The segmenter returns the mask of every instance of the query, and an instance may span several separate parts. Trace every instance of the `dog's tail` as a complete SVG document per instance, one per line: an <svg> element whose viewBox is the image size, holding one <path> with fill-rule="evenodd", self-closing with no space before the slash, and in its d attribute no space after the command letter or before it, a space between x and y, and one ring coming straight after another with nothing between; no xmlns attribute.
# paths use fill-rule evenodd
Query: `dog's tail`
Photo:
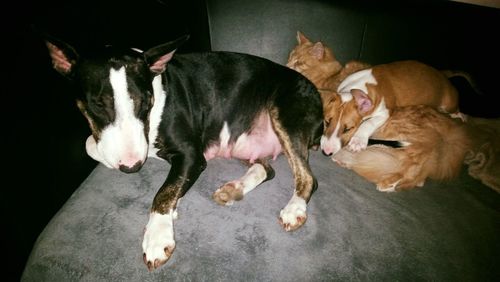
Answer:
<svg viewBox="0 0 500 282"><path fill-rule="evenodd" d="M409 143L404 141L394 140L389 140L375 139L371 139L371 137L368 141L368 144L369 146L374 145L383 145L388 147L397 148L401 148L409 145Z"/></svg>
<svg viewBox="0 0 500 282"><path fill-rule="evenodd" d="M461 77L467 81L467 82L474 91L475 92L480 95L483 95L483 93L479 87L478 86L474 78L467 72L459 70L441 70L442 73L449 79L456 77Z"/></svg>

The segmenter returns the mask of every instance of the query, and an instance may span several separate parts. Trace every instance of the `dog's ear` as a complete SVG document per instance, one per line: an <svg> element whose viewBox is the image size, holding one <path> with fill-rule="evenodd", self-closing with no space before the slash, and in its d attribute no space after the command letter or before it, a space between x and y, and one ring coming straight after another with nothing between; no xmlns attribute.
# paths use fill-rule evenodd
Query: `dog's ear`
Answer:
<svg viewBox="0 0 500 282"><path fill-rule="evenodd" d="M182 44L189 39L189 35L184 35L173 41L168 42L158 46L152 48L143 53L146 61L149 65L151 71L157 74L162 73L166 68L166 64L170 61L178 47Z"/></svg>
<svg viewBox="0 0 500 282"><path fill-rule="evenodd" d="M363 91L359 89L353 89L352 88L351 93L357 105L358 112L363 116L369 112L373 107L373 103L369 96Z"/></svg>
<svg viewBox="0 0 500 282"><path fill-rule="evenodd" d="M77 62L79 57L78 53L76 52L74 48L60 40L53 38L49 36L44 36L46 45L48 49L52 62L53 68L61 74L65 76L69 77Z"/></svg>

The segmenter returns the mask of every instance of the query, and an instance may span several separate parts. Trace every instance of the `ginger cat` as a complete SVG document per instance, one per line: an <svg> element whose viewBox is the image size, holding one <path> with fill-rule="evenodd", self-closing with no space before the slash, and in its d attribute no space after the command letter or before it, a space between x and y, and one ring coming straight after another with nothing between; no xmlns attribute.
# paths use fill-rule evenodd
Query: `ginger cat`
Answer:
<svg viewBox="0 0 500 282"><path fill-rule="evenodd" d="M298 45L290 52L287 64L288 67L297 71L307 77L321 91L326 91L322 94L332 91L336 91L341 82L349 75L357 71L370 67L370 65L357 61L350 61L343 66L336 58L331 49L319 41L314 43L309 40L305 35L298 31L297 38Z"/></svg>
<svg viewBox="0 0 500 282"><path fill-rule="evenodd" d="M332 159L340 165L352 170L372 183L376 184L377 190L384 192L391 192L423 186L426 180L443 181L450 180L458 176L465 163L470 176L477 179L500 194L500 118L490 119L471 117L467 123L452 118L448 115L440 112L430 106L418 105L397 108L386 123L373 134L375 138L395 140L400 140L408 144L401 148L394 148L378 145L368 146L366 150L358 152L353 152L343 149L333 155Z"/></svg>
<svg viewBox="0 0 500 282"><path fill-rule="evenodd" d="M396 108L387 122L374 133L375 138L394 140L400 140L408 144L402 148L394 148L376 145L368 146L366 150L355 152L343 149L334 154L332 159L340 165L353 170L360 175L377 186L377 190L385 192L391 192L423 186L427 178L442 181L455 178L461 170L466 154L474 148L472 140L465 123L451 118L446 114L441 113L431 107L422 105Z"/></svg>

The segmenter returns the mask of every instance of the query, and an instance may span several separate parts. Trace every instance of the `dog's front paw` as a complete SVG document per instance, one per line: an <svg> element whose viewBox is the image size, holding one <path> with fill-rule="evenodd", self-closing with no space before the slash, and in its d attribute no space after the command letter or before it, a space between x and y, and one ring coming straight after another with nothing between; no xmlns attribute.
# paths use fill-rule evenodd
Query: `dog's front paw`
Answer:
<svg viewBox="0 0 500 282"><path fill-rule="evenodd" d="M354 152L358 152L367 148L368 142L368 138L365 138L357 136L353 136L349 142L347 148L349 151Z"/></svg>
<svg viewBox="0 0 500 282"><path fill-rule="evenodd" d="M233 181L235 182L229 182L225 184L215 191L212 197L213 197L214 201L221 205L231 205L235 202L233 201L238 201L242 199L243 197L243 185L242 183L238 181Z"/></svg>
<svg viewBox="0 0 500 282"><path fill-rule="evenodd" d="M143 258L144 262L150 271L155 269L166 263L171 256L175 248L175 245L173 229L173 223L174 213L173 211L168 214L163 215L158 213L152 212L148 223L145 229L142 246L143 250Z"/></svg>
<svg viewBox="0 0 500 282"><path fill-rule="evenodd" d="M305 200L295 195L294 195L290 201L285 208L281 210L280 215L279 221L282 227L287 231L292 231L297 229L302 226L305 222L307 218L306 210L307 206Z"/></svg>

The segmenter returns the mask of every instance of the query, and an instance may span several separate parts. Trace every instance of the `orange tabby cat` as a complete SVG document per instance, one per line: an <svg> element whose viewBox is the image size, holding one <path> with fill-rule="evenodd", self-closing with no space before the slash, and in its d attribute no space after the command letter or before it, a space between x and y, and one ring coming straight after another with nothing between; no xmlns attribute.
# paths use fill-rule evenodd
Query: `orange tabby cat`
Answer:
<svg viewBox="0 0 500 282"><path fill-rule="evenodd" d="M350 61L344 66L336 59L331 49L319 41L314 43L311 41L298 30L297 37L298 45L290 52L287 65L288 67L297 71L309 79L319 90L336 91L341 82L349 75L355 72L369 67L370 65L357 61Z"/></svg>
<svg viewBox="0 0 500 282"><path fill-rule="evenodd" d="M349 75L363 69L370 67L371 65L354 60L347 62L344 67L335 57L331 49L319 41L314 43L309 40L305 35L298 31L297 38L298 45L290 52L287 64L288 67L295 70L303 75L311 81L318 89L321 95L325 117L325 129L329 129L328 122L339 106L341 101L336 91L341 82Z"/></svg>
<svg viewBox="0 0 500 282"><path fill-rule="evenodd" d="M470 117L466 124L427 106L420 105L396 108L386 123L373 134L374 138L405 141L407 145L401 148L394 148L377 145L369 146L366 150L354 153L343 148L331 158L342 166L351 169L369 181L376 184L378 191L390 192L422 186L427 179L442 181L453 179L460 173L463 163L467 165L469 175L477 179L494 190L500 193L500 118L489 119Z"/></svg>
<svg viewBox="0 0 500 282"><path fill-rule="evenodd" d="M406 146L399 148L394 148L376 145L368 146L366 150L354 153L343 148L331 158L342 166L351 169L369 181L376 184L379 191L389 192L423 186L427 178L435 180L448 180L454 178L459 174L466 154L474 148L472 139L467 130L466 124L451 118L447 115L427 106L419 105L396 108L386 123L374 133L373 138L392 140L400 140L405 142Z"/></svg>

